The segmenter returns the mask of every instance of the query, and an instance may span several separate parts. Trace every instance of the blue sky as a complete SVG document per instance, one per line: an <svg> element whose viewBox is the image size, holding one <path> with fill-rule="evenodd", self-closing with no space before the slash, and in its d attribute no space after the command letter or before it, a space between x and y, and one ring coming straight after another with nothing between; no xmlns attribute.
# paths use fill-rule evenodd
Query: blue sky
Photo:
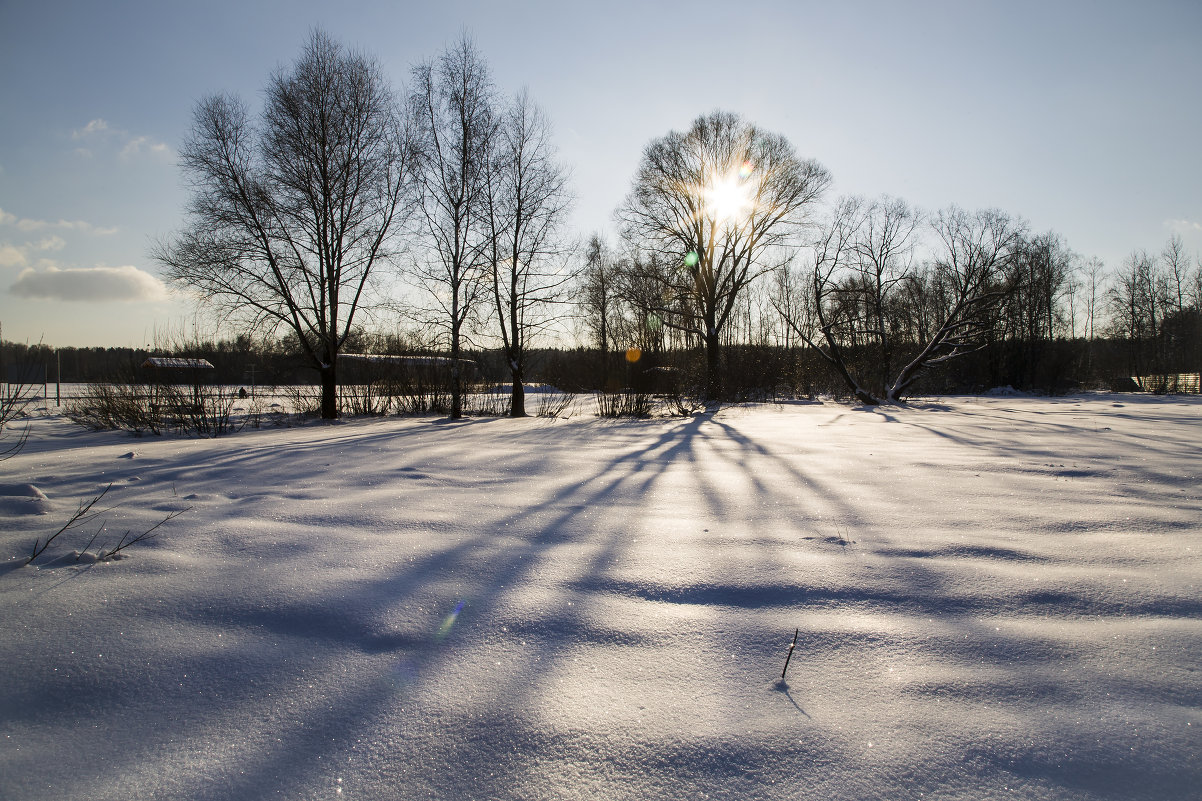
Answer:
<svg viewBox="0 0 1202 801"><path fill-rule="evenodd" d="M1100 256L1113 269L1135 248L1158 250L1177 231L1194 254L1202 249L1202 5L1196 2L742 2L738 3L406 2L75 2L0 0L0 321L5 339L61 345L139 345L194 324L189 306L165 291L148 253L151 242L179 228L187 197L174 154L188 130L193 106L205 94L231 90L257 106L269 72L294 60L313 26L379 58L396 87L405 87L411 65L435 55L465 29L473 36L505 93L526 86L553 121L562 160L572 169L576 205L572 224L578 235L611 228L611 213L627 191L644 144L716 108L728 109L789 138L803 156L819 159L835 176L834 194L898 195L923 208L995 206L1027 219L1035 231L1056 230L1083 256Z"/></svg>

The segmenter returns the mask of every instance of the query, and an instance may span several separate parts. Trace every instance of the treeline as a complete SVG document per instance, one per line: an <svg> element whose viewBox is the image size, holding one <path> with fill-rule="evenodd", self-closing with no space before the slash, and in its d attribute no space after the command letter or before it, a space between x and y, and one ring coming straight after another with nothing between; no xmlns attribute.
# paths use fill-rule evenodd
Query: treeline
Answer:
<svg viewBox="0 0 1202 801"><path fill-rule="evenodd" d="M978 394L1005 387L1041 395L1093 390L1173 392L1198 392L1197 378L1175 385L1175 373L1197 373L1197 317L1194 313L1194 369L1189 370L1188 347L1173 351L1181 357L1166 373L1139 375L1130 371L1134 351L1153 353L1159 345L1155 340L1137 343L1115 338L1000 341L919 377L910 394ZM280 387L316 384L317 375L285 341L255 342L243 337L156 349L54 347L5 342L0 347L2 365L38 365L47 382L143 384L160 380L153 370L142 366L150 355L205 359L215 367L200 377L203 382L238 387ZM551 386L566 392L633 391L702 397L706 356L703 347L666 346L651 339L649 349L600 351L589 347L535 349L529 355L529 383ZM854 395L831 365L808 346L733 342L723 350L721 367L725 378L725 398L736 402L824 396L850 398ZM471 382L478 388L507 384L509 379L503 350L464 351L476 368ZM366 337L364 352L401 356L443 355L436 350L411 346L404 337ZM386 380L394 375L389 367L344 369L345 382Z"/></svg>

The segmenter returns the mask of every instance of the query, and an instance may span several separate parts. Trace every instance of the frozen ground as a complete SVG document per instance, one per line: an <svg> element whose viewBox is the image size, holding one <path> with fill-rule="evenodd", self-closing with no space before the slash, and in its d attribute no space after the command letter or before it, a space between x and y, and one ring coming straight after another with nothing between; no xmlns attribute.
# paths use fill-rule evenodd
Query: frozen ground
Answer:
<svg viewBox="0 0 1202 801"><path fill-rule="evenodd" d="M2 799L1198 799L1202 779L1202 401L1102 395L1067 399L959 398L873 411L828 404L724 409L715 415L650 421L394 419L243 433L215 441L88 433L57 417L36 419L26 451L0 465L0 791ZM106 536L149 527L175 509L191 508L119 562L90 564L69 559L92 532L68 533L32 566L19 566L28 547L111 481ZM786 683L778 683L790 639L800 629Z"/></svg>

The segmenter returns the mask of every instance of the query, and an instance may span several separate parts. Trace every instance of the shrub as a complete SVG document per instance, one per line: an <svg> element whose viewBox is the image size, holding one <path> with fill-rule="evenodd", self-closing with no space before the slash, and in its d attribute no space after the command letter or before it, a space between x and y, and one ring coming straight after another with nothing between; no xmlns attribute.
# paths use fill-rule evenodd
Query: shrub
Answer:
<svg viewBox="0 0 1202 801"><path fill-rule="evenodd" d="M653 397L649 394L628 388L615 392L599 392L596 397L597 407L597 416L606 418L615 418L624 417L643 418L650 417L654 407Z"/></svg>

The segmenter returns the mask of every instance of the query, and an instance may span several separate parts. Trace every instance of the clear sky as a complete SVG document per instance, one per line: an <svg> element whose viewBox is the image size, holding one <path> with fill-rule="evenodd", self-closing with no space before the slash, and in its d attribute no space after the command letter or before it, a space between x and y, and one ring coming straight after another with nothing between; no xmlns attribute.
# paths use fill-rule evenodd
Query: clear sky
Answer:
<svg viewBox="0 0 1202 801"><path fill-rule="evenodd" d="M404 88L412 65L433 56L466 29L490 64L499 89L511 93L525 85L554 123L561 158L573 171L575 232L612 231L611 213L626 193L645 143L720 107L788 137L802 156L816 158L834 173L834 194L898 195L925 209L997 207L1027 219L1035 231L1056 230L1074 250L1117 267L1133 249L1159 250L1175 231L1195 254L1202 246L1202 2L970 2L592 2L340 2L0 0L0 323L4 339L62 345L142 345L192 324L189 307L166 292L148 252L152 241L179 228L187 195L175 161L198 98L230 90L258 106L269 73L294 61L313 26L379 58L396 87Z"/></svg>

